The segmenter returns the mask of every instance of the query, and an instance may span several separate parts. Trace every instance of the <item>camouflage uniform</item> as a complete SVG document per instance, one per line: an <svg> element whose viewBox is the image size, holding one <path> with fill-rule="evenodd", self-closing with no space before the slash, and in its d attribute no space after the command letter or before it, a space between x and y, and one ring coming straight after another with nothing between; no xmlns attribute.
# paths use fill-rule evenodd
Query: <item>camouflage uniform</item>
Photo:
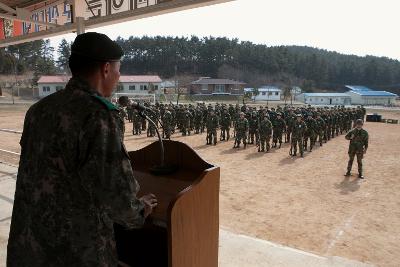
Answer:
<svg viewBox="0 0 400 267"><path fill-rule="evenodd" d="M349 151L348 149L349 158L347 170L349 174L350 173L354 159L355 156L357 156L358 170L360 177L362 174L362 160L364 152L368 147L368 140L369 138L367 130L354 128L346 134L345 139L350 140Z"/></svg>
<svg viewBox="0 0 400 267"><path fill-rule="evenodd" d="M139 135L141 134L142 126L142 118L137 110L134 110L133 115L133 132L132 130L133 135Z"/></svg>
<svg viewBox="0 0 400 267"><path fill-rule="evenodd" d="M213 114L209 114L207 118L206 126L207 128L207 145L211 145L212 144L216 145L217 143L217 132L218 124L219 124L217 115Z"/></svg>
<svg viewBox="0 0 400 267"><path fill-rule="evenodd" d="M123 143L122 122L115 106L102 97L85 82L73 77L68 83L65 90L59 91L43 99L31 107L26 114L21 142L21 152L7 253L7 267L77 266L84 267L117 266L118 261L114 237L113 224L117 223L127 228L141 227L144 222L144 205L136 196L139 186L134 178L129 157Z"/></svg>
<svg viewBox="0 0 400 267"><path fill-rule="evenodd" d="M221 119L221 129L220 140L226 140L228 141L230 137L230 131L229 133L231 123L231 119L230 115L227 110L225 110L222 112Z"/></svg>
<svg viewBox="0 0 400 267"><path fill-rule="evenodd" d="M235 132L236 132L234 148L239 148L240 146L240 142L242 141L244 145L245 148L246 146L247 133L249 128L249 124L246 118L239 118L236 122L235 128Z"/></svg>
<svg viewBox="0 0 400 267"><path fill-rule="evenodd" d="M297 152L297 147L299 147L299 151L301 155L302 156L303 156L304 150L303 145L303 141L304 135L306 131L307 127L304 121L300 121L300 122L296 120L294 123L293 128L291 142L291 151L293 156L296 156Z"/></svg>
<svg viewBox="0 0 400 267"><path fill-rule="evenodd" d="M278 118L278 117L274 120L273 125L273 143L274 143L273 147L277 147L277 143L279 140L279 148L281 147L282 141L282 135L286 129L286 124L283 118Z"/></svg>
<svg viewBox="0 0 400 267"><path fill-rule="evenodd" d="M258 119L257 114L254 110L250 115L248 120L249 124L249 130L248 143L250 144L254 144L254 140L256 143L257 144L259 140L258 139Z"/></svg>
<svg viewBox="0 0 400 267"><path fill-rule="evenodd" d="M163 125L163 138L168 139L172 138L171 137L172 131L173 133L174 123L172 113L168 110L166 110L162 119Z"/></svg>
<svg viewBox="0 0 400 267"><path fill-rule="evenodd" d="M273 127L271 121L265 116L260 120L258 128L259 130L259 138L260 138L258 151L261 152L265 151L265 147L266 145L267 153L270 149L270 141Z"/></svg>

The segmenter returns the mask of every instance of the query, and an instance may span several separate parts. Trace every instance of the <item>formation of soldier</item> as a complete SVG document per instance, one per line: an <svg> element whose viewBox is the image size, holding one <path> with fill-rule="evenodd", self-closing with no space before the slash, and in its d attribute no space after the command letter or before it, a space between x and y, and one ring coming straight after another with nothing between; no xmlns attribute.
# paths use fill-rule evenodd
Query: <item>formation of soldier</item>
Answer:
<svg viewBox="0 0 400 267"><path fill-rule="evenodd" d="M232 136L234 140L234 148L239 148L242 143L244 148L248 145L254 145L258 148L258 152L268 152L273 148L280 149L283 143L291 144L289 154L293 156L299 155L303 156L305 151L311 152L317 144L322 145L336 136L346 133L351 130L356 120L360 119L364 120L365 110L362 106L355 108L347 108L343 106L325 107L298 107L288 106L273 108L262 106L257 107L244 105L222 104L218 103L214 105L202 103L192 104L164 104L158 103L154 104L144 103L147 108L145 112L150 119L156 123L156 127L162 129L162 137L169 140L172 134L179 132L182 136L206 133L206 145L214 145L218 144L218 131L219 133L219 141L228 141ZM139 135L146 130L149 137L155 136L155 127L147 123L144 117L136 109L128 105L126 109L127 117L132 124L132 134Z"/></svg>

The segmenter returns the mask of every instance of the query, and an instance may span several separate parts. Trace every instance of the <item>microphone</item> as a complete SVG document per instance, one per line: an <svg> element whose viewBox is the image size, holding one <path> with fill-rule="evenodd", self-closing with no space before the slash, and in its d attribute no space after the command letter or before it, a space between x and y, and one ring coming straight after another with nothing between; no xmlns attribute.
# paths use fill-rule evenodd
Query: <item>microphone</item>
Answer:
<svg viewBox="0 0 400 267"><path fill-rule="evenodd" d="M138 110L140 112L147 111L151 110L150 109L143 105L137 102L133 102L131 105L132 108Z"/></svg>
<svg viewBox="0 0 400 267"><path fill-rule="evenodd" d="M164 160L165 152L164 147L163 140L160 134L157 126L156 123L145 114L144 111L148 111L152 112L154 111L136 102L133 102L131 106L135 109L139 111L139 115L146 119L150 124L152 124L155 129L159 141L160 149L160 164L154 166L150 168L150 172L155 175L166 175L171 174L176 171L177 171L178 167L174 165L166 164Z"/></svg>

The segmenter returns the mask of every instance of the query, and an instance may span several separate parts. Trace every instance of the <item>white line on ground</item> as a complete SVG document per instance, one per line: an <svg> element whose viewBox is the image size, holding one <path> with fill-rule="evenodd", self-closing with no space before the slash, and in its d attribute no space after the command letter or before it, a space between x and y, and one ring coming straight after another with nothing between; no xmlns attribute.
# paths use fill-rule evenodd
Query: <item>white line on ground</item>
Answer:
<svg viewBox="0 0 400 267"><path fill-rule="evenodd" d="M4 152L16 155L18 155L19 157L20 153L15 152L6 150L0 149L1 152Z"/></svg>
<svg viewBox="0 0 400 267"><path fill-rule="evenodd" d="M5 132L14 133L18 134L22 134L22 131L9 129L0 129L0 131Z"/></svg>

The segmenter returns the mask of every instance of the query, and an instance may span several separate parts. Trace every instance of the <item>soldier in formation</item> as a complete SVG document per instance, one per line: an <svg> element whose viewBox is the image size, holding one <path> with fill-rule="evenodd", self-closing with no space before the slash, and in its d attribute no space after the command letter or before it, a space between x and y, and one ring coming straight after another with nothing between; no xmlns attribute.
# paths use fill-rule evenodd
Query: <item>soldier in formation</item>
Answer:
<svg viewBox="0 0 400 267"><path fill-rule="evenodd" d="M244 146L255 144L260 152L264 150L268 151L272 148L281 148L283 140L291 144L291 155L297 155L297 151L303 156L305 151L312 152L317 142L320 146L339 135L350 131L355 121L362 119L365 112L362 107L352 108L346 108L342 106L315 108L310 106L304 107L293 107L289 106L272 108L265 106L256 107L245 105L229 105L217 103L214 105L202 103L185 105L163 104L147 105L151 111L146 115L162 123L158 127L163 127L163 137L169 139L177 130L184 136L192 133L201 134L207 129L206 143L217 145L217 129L220 129L220 141L228 141L230 137L230 129L233 128L234 148L239 147L242 142ZM143 128L143 121L135 109L129 109L129 104L125 110L131 110L131 118L133 125L133 134L140 134ZM154 136L154 130L150 124L148 130L148 136ZM272 125L271 131L269 125L269 121Z"/></svg>

